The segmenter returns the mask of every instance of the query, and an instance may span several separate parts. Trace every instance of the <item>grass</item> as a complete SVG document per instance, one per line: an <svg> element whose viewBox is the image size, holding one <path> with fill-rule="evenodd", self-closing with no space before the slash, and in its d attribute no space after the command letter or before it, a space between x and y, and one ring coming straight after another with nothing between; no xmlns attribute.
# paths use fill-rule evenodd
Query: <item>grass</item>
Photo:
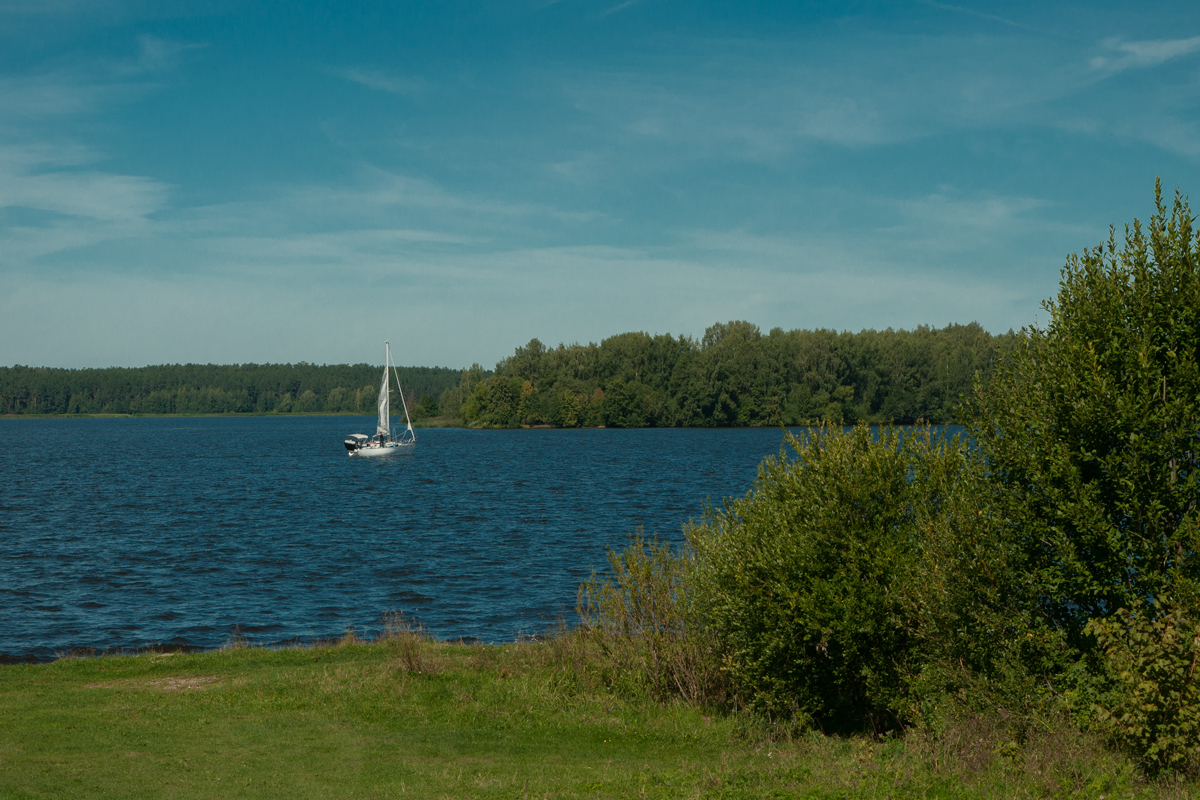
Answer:
<svg viewBox="0 0 1200 800"><path fill-rule="evenodd" d="M278 650L232 647L216 652L102 657L0 667L0 797L417 797L543 798L656 797L762 798L1185 797L1189 787L1140 783L1131 765L1066 731L1016 747L1001 728L967 725L937 739L916 735L890 741L806 735L791 739L773 736L747 718L679 704L662 705L615 689L580 635L500 646L452 645L399 629L380 642L362 642L352 637L333 645Z"/></svg>

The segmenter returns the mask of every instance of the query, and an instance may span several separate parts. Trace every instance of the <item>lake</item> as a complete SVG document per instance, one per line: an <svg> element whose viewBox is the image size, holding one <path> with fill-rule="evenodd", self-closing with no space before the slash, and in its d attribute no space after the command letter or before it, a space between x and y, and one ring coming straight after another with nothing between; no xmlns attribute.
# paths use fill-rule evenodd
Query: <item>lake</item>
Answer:
<svg viewBox="0 0 1200 800"><path fill-rule="evenodd" d="M231 417L2 420L0 430L0 662L43 660L76 649L117 650L163 645L191 648L217 648L236 635L261 646L312 641L344 634L375 635L387 611L414 616L436 637L498 642L543 632L561 616L572 618L578 585L639 527L679 542L683 522L700 514L705 500L745 494L762 458L778 452L783 436L779 429L419 430L415 456L384 459L347 459L341 443L347 433L373 431L374 417Z"/></svg>

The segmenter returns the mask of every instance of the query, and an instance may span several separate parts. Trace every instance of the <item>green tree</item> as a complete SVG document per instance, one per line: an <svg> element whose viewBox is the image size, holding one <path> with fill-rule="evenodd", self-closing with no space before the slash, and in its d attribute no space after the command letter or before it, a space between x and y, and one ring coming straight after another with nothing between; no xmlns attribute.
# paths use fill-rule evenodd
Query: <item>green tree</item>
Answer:
<svg viewBox="0 0 1200 800"><path fill-rule="evenodd" d="M454 417L461 416L463 407L474 391L477 385L486 378L489 374L476 362L470 368L462 370L457 384L447 388L440 395L439 406L442 414Z"/></svg>
<svg viewBox="0 0 1200 800"><path fill-rule="evenodd" d="M312 412L320 410L320 402L315 393L311 390L306 390L298 397L294 410L300 412Z"/></svg>
<svg viewBox="0 0 1200 800"><path fill-rule="evenodd" d="M506 427L519 426L518 414L521 398L521 391L525 382L518 378L508 378L501 375L496 375L477 384L471 395L462 407L462 415L464 420L476 427Z"/></svg>
<svg viewBox="0 0 1200 800"><path fill-rule="evenodd" d="M437 398L433 394L428 394L421 397L413 410L413 418L420 419L438 416L439 412L439 406Z"/></svg>
<svg viewBox="0 0 1200 800"><path fill-rule="evenodd" d="M1145 229L1135 219L1119 248L1113 231L1106 244L1067 258L1057 298L1043 304L1049 315L1047 328L1030 327L977 400L968 403L969 429L984 455L997 492L998 512L1026 550L1044 611L1084 650L1092 646L1082 630L1090 619L1109 617L1119 609L1133 609L1169 594L1183 601L1192 598L1200 569L1197 553L1200 434L1200 243L1186 200L1177 194L1169 212L1157 185L1156 212Z"/></svg>

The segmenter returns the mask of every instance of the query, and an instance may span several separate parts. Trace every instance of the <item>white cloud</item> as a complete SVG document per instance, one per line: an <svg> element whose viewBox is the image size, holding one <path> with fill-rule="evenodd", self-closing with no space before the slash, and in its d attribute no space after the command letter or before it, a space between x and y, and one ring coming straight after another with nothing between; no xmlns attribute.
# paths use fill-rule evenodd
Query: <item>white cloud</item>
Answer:
<svg viewBox="0 0 1200 800"><path fill-rule="evenodd" d="M53 144L45 142L30 142L22 145L0 145L0 171L23 171L31 169L76 166L97 161L101 157L93 148L76 143L62 144Z"/></svg>
<svg viewBox="0 0 1200 800"><path fill-rule="evenodd" d="M88 147L71 144L59 146L39 144L35 145L0 146L0 208L17 207L108 222L129 222L139 220L162 209L166 204L169 186L145 177L109 173L97 170L71 169L96 160L100 157Z"/></svg>
<svg viewBox="0 0 1200 800"><path fill-rule="evenodd" d="M1116 54L1093 57L1090 62L1092 69L1112 75L1130 69L1153 67L1174 59L1200 51L1200 36L1183 39L1164 39L1140 41L1124 41L1117 39L1108 39L1103 42L1103 48Z"/></svg>
<svg viewBox="0 0 1200 800"><path fill-rule="evenodd" d="M373 89L407 97L415 97L432 90L432 85L421 77L402 77L375 70L367 70L354 68L330 69L330 74L367 87Z"/></svg>
<svg viewBox="0 0 1200 800"><path fill-rule="evenodd" d="M135 61L123 63L117 66L116 71L123 74L131 74L152 73L174 68L178 65L181 56L188 51L207 47L207 44L186 42L165 39L149 35L142 35L137 38L139 53Z"/></svg>
<svg viewBox="0 0 1200 800"><path fill-rule="evenodd" d="M393 336L424 343L412 362L460 364L497 359L530 337L571 341L639 329L698 334L713 321L741 317L769 327L900 327L976 319L994 331L1031 318L1040 298L1052 294L1063 252L1096 240L1095 232L1049 221L1062 214L1054 204L1016 189L930 190L919 182L956 181L1012 185L971 164L945 164L901 144L973 130L993 133L1060 124L1078 136L1102 136L1134 122L1132 114L1071 101L1115 70L1151 65L1192 52L1190 42L1111 44L1107 69L1085 70L1081 46L1016 39L875 34L827 40L693 42L589 71L542 67L520 91L554 98L514 129L451 131L500 155L478 181L464 163L440 173L449 144L408 128L428 149L378 157L397 171L365 166L327 184L256 186L257 199L182 209L172 207L173 188L151 177L105 171L105 153L86 144L49 138L37 129L144 90L151 72L172 65L191 46L145 37L137 60L94 77L62 71L0 83L0 187L0 205L41 212L5 213L0 241L0 362L60 363L68 347L76 364L268 360L355 361L362 342ZM830 197L837 176L811 180L809 170L833 144L911 187L890 196ZM1200 158L1196 125L1151 96L1128 134ZM380 92L415 98L436 87L420 78L349 67L330 73ZM630 226L617 218L648 206L638 192L654 183L676 210ZM845 185L877 186L867 169L849 166ZM995 143L949 141L961 160ZM578 116L563 124L554 102L572 101ZM711 172L687 172L687 161L712 161ZM43 340L21 332L48 326L57 331ZM923 163L931 177L904 177L903 172ZM361 314L364 299L379 304L382 314ZM48 303L55 309L41 326L35 317ZM770 209L763 221L740 205ZM61 138L88 132L63 124Z"/></svg>
<svg viewBox="0 0 1200 800"><path fill-rule="evenodd" d="M597 18L603 18L638 4L639 0L624 0L626 1L608 8L597 15Z"/></svg>
<svg viewBox="0 0 1200 800"><path fill-rule="evenodd" d="M316 205L324 206L333 201L337 204L378 209L391 206L410 207L448 212L464 212L485 217L502 218L525 217L554 219L560 221L577 223L590 221L600 216L597 212L565 210L538 203L508 202L492 199L485 195L469 192L450 192L435 181L398 174L371 167L363 167L360 176L360 185L339 189L316 187L297 190L295 194L296 202L307 200Z"/></svg>
<svg viewBox="0 0 1200 800"><path fill-rule="evenodd" d="M1083 85L1061 48L1047 48L1031 36L1015 40L981 36L924 36L865 32L848 48L843 40L813 37L796 41L709 41L677 43L634 66L624 63L611 69L559 73L556 83L577 112L585 115L599 128L612 129L621 159L643 142L670 144L671 150L658 154L665 163L714 157L769 162L827 144L851 148L876 147L969 129L1009 126L1035 120L1063 97L1077 92Z"/></svg>
<svg viewBox="0 0 1200 800"><path fill-rule="evenodd" d="M93 172L57 172L28 175L0 174L0 207L21 207L108 221L128 221L142 218L162 209L169 189L165 185L144 177Z"/></svg>
<svg viewBox="0 0 1200 800"><path fill-rule="evenodd" d="M134 101L156 87L150 80L157 74L174 67L183 53L207 45L174 41L145 35L137 38L138 51L135 57L121 61L97 62L81 67L61 68L23 75L0 76L0 126L49 118L92 113L114 103Z"/></svg>
<svg viewBox="0 0 1200 800"><path fill-rule="evenodd" d="M491 364L534 335L547 342L597 340L628 329L699 335L712 322L737 318L752 319L763 327L904 327L960 321L961 310L968 307L985 327L1006 327L1008 318L1028 318L1041 295L1036 288L998 274L986 277L891 267L879 257L867 265L843 246L812 247L800 241L782 249L821 257L799 264L764 263L762 253L752 260L686 252L677 248L547 247L473 253L331 251L305 266L276 251L286 243L281 236L273 242L229 242L224 273L203 270L164 277L133 275L0 275L0 363L96 365L175 362L294 361L354 362L362 359L362 343L384 338L408 342L401 363L464 365L474 361ZM352 269L329 269L324 279L313 278L323 265L357 263ZM20 335L32 326L43 333L35 338ZM481 313L488 308L503 308L502 314Z"/></svg>
<svg viewBox="0 0 1200 800"><path fill-rule="evenodd" d="M1007 26L1028 30L1037 30L1028 25L996 15L954 5L945 4L931 0L917 0L920 4L935 8L954 12L993 22L997 22Z"/></svg>
<svg viewBox="0 0 1200 800"><path fill-rule="evenodd" d="M138 91L133 86L123 83L102 83L70 72L52 72L29 76L0 78L0 120L9 124L23 120L70 115L91 111L108 102L129 98Z"/></svg>
<svg viewBox="0 0 1200 800"><path fill-rule="evenodd" d="M0 77L0 209L20 209L21 213L6 213L6 226L0 227L0 248L5 272L35 269L49 255L86 248L109 240L148 236L147 218L167 207L172 187L150 177L104 170L105 152L76 138L74 123L116 103L142 96L151 86L136 75L161 66L190 45L179 45L150 37L141 38L137 62L119 63L96 62L88 68L63 68L26 75Z"/></svg>

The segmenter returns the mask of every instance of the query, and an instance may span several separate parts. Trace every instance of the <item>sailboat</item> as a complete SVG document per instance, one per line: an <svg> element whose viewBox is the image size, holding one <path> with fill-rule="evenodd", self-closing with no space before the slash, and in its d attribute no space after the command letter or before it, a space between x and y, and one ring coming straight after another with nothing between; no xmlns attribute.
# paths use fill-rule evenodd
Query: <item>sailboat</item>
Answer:
<svg viewBox="0 0 1200 800"><path fill-rule="evenodd" d="M372 437L362 434L352 434L343 441L350 457L371 457L401 455L411 455L415 447L415 436L398 376L390 351L390 343L385 341L386 356L378 401L378 417L376 434ZM390 421L390 394L389 365L394 376L405 414L406 428L397 438L393 436Z"/></svg>

